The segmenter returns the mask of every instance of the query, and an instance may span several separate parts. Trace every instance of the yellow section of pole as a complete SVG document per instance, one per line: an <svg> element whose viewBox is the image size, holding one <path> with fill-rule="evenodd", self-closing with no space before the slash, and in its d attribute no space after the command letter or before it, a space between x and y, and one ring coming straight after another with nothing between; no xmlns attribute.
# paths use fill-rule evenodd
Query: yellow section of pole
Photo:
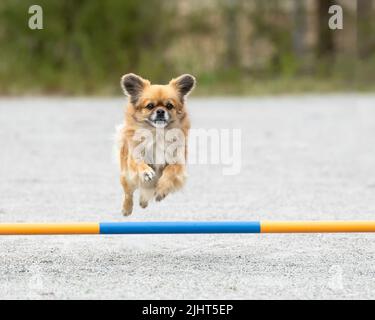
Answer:
<svg viewBox="0 0 375 320"><path fill-rule="evenodd" d="M375 221L261 221L261 233L326 233L367 232L375 232Z"/></svg>
<svg viewBox="0 0 375 320"><path fill-rule="evenodd" d="M99 223L4 223L0 223L0 235L52 235L85 234L99 234L100 230Z"/></svg>

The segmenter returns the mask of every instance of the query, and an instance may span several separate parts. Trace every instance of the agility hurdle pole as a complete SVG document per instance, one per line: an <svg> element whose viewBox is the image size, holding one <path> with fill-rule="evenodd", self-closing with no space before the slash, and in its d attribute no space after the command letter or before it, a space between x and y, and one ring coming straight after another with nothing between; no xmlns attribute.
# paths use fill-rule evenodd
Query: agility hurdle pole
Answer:
<svg viewBox="0 0 375 320"><path fill-rule="evenodd" d="M66 235L103 234L107 235L124 234L236 234L259 233L350 233L375 232L375 221L197 221L193 222L189 221L170 221L168 222L114 222L92 223L0 223L0 235Z"/></svg>

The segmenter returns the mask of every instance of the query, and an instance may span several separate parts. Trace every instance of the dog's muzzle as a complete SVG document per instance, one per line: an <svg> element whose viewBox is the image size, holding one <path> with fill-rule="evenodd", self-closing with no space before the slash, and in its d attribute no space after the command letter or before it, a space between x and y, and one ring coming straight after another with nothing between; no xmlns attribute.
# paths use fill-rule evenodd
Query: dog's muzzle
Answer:
<svg viewBox="0 0 375 320"><path fill-rule="evenodd" d="M159 128L163 128L168 125L170 118L170 117L167 111L162 108L157 108L151 115L149 119L149 121L154 127Z"/></svg>

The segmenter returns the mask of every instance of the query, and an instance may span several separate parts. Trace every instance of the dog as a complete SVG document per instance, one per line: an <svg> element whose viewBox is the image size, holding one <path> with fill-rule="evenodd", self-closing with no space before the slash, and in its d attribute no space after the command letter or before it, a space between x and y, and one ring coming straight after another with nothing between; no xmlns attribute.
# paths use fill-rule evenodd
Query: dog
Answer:
<svg viewBox="0 0 375 320"><path fill-rule="evenodd" d="M123 216L129 216L133 210L133 194L136 189L140 190L139 204L142 208L146 208L150 200L162 201L167 195L180 189L186 181L187 140L190 127L190 122L186 107L186 98L196 85L196 80L191 74L185 74L173 79L166 85L151 84L149 80L144 79L136 74L131 73L124 75L121 79L121 86L128 99L128 104L125 111L125 122L118 132L118 145L120 169L120 181L124 191L124 199L122 207ZM161 160L155 161L159 154ZM178 152L179 156L175 157Z"/></svg>

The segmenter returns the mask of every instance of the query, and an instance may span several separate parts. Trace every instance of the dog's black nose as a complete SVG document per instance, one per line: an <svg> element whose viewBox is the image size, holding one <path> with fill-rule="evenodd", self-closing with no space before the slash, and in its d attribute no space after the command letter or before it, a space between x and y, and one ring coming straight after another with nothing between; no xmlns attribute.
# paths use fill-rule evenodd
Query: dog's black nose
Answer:
<svg viewBox="0 0 375 320"><path fill-rule="evenodd" d="M156 112L157 116L160 117L164 117L165 111L162 109L158 109Z"/></svg>

